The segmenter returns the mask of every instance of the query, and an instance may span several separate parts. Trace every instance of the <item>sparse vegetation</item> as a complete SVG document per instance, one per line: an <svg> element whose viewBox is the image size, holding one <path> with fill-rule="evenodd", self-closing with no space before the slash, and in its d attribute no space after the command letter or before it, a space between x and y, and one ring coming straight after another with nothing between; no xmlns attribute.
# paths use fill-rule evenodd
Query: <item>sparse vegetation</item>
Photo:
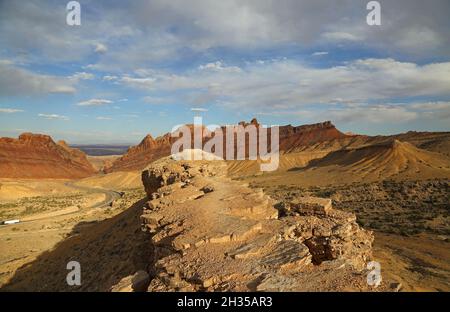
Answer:
<svg viewBox="0 0 450 312"><path fill-rule="evenodd" d="M359 224L367 228L388 233L404 235L412 235L424 232L432 234L445 235L450 235L450 180L430 180L428 181L408 181L402 182L386 181L364 184L340 185L329 187L316 187L304 188L290 185L268 186L265 190L274 198L281 201L290 200L296 197L308 195L331 198L335 208L353 212L357 215ZM253 184L256 188L265 186Z"/></svg>
<svg viewBox="0 0 450 312"><path fill-rule="evenodd" d="M73 205L77 205L83 198L86 194L75 194L71 195L47 196L30 197L26 197L12 202L0 203L0 219L6 219L18 217L21 217L58 209L62 209Z"/></svg>

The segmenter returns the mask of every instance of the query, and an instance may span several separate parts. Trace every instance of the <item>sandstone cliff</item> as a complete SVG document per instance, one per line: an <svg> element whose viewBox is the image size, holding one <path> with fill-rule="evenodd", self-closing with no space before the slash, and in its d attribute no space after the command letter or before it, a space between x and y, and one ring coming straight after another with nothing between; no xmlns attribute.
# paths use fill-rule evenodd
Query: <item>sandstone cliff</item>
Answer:
<svg viewBox="0 0 450 312"><path fill-rule="evenodd" d="M149 134L136 146L130 148L126 154L116 160L110 167L105 169L106 172L119 171L124 171L141 170L151 162L165 156L170 155L171 147L173 140L170 136L170 132L154 140ZM280 150L287 152L300 147L307 146L319 142L323 142L348 137L338 130L329 120L325 122L309 125L298 126L296 127L289 125L279 127L280 137ZM259 128L259 124L256 119L252 119L250 123L243 121L238 124L244 126L252 124ZM204 133L204 142L205 144L211 137L206 133ZM225 128L223 128L224 137L226 138ZM246 147L248 151L248 141Z"/></svg>
<svg viewBox="0 0 450 312"><path fill-rule="evenodd" d="M155 139L151 135L147 135L138 145L129 148L126 154L114 161L110 166L105 168L104 170L107 174L114 171L129 171L140 170L153 161L165 156L170 155L171 147L171 139L170 134L166 134Z"/></svg>
<svg viewBox="0 0 450 312"><path fill-rule="evenodd" d="M0 138L0 178L80 178L89 176L95 173L95 170L87 159L85 154L79 150L70 148L64 141L55 143L50 136L38 134L26 133L20 135L18 139L10 138Z"/></svg>
<svg viewBox="0 0 450 312"><path fill-rule="evenodd" d="M148 272L153 278L149 282L148 291L293 291L328 290L369 290L364 272L367 262L371 257L373 234L358 227L354 215L333 209L329 199L311 198L298 198L289 203L277 204L261 190L252 189L245 185L229 179L226 174L226 165L224 161L176 161L168 157L155 162L142 172L142 180L149 199L141 216L143 231L152 234L152 244L148 247L153 249L154 259Z"/></svg>

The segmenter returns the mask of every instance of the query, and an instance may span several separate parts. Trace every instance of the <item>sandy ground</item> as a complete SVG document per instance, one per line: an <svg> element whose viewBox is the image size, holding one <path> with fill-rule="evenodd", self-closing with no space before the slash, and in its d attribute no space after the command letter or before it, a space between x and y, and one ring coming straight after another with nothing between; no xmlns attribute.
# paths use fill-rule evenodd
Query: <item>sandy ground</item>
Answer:
<svg viewBox="0 0 450 312"><path fill-rule="evenodd" d="M450 244L437 236L424 234L408 237L377 232L375 233L374 254L375 260L380 262L381 266L381 272L384 279L397 281L401 283L403 291L450 291Z"/></svg>
<svg viewBox="0 0 450 312"><path fill-rule="evenodd" d="M73 199L61 206L57 205L48 210L17 216L25 222L9 226L0 226L0 288L19 272L25 272L29 269L39 275L38 270L46 265L42 259L63 244L67 250L71 250L68 237L76 237L84 227L89 227L89 235L96 231L97 223L102 223L127 210L134 201L126 202L118 208L106 205L112 195L111 190L119 191L141 187L141 172L118 172L106 175L101 174L77 181L57 180L20 180L0 179L0 203L11 203L27 197L42 196L35 201L53 201L57 198L81 195L78 203L72 203ZM436 235L420 234L413 236L404 236L375 232L374 259L381 263L383 278L389 281L400 281L403 291L450 291L450 243ZM292 185L329 184L330 180L324 168L320 172L308 171L307 174L300 171L287 171L283 173L268 174L247 177L247 182L262 182L272 185L288 184ZM283 164L300 165L304 160L283 160ZM247 173L253 172L253 167L240 168L235 164L236 173L242 170ZM116 252L116 244L121 244L119 237L111 246L111 252ZM104 223L111 227L112 232L117 231L116 225L109 221ZM338 179L341 175L333 173L333 178ZM18 207L18 212L23 213L23 207ZM97 240L101 241L106 238L99 236ZM39 267L31 265L39 261ZM121 219L121 223L126 224L126 219ZM129 232L130 240L134 234ZM136 216L140 213L136 207ZM84 246L80 240L79 245ZM134 200L140 200L137 196ZM24 284L26 279L22 277Z"/></svg>
<svg viewBox="0 0 450 312"><path fill-rule="evenodd" d="M142 186L141 175L141 171L134 171L132 172L115 172L108 174L101 174L76 181L75 185L99 188L114 189L118 189L137 188Z"/></svg>
<svg viewBox="0 0 450 312"><path fill-rule="evenodd" d="M30 179L0 179L0 202L15 200L21 198L27 197L44 196L64 194L65 195L78 193L78 190L68 187L65 183L70 180L52 179L40 179L36 180Z"/></svg>
<svg viewBox="0 0 450 312"><path fill-rule="evenodd" d="M107 165L111 164L114 160L122 156L120 155L110 155L106 156L87 156L88 160L93 166L96 170L100 170Z"/></svg>
<svg viewBox="0 0 450 312"><path fill-rule="evenodd" d="M22 180L18 181L2 180L2 186L6 186L0 194L1 202L11 205L10 211L16 209L16 213L12 219L20 219L21 222L17 224L0 226L0 282L0 286L13 276L19 268L23 268L45 252L50 251L59 243L66 239L67 235L73 234L74 228L83 222L96 222L112 216L123 208L123 204L120 208L114 206L110 207L110 203L120 200L120 195L112 190L75 185L73 181L61 180ZM35 205L41 209L34 210L24 210L21 204L24 200L28 205ZM128 207L128 202L124 205Z"/></svg>

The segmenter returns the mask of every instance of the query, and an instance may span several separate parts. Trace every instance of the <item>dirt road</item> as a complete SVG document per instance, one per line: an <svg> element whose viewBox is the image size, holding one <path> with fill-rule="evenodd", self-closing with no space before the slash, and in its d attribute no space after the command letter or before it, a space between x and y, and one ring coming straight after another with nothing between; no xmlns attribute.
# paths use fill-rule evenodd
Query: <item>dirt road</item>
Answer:
<svg viewBox="0 0 450 312"><path fill-rule="evenodd" d="M82 186L76 185L71 182L66 182L65 185L74 189L79 190L83 192L87 192L88 194L97 193L105 194L105 199L101 202L95 204L87 208L91 209L96 208L101 208L109 206L117 199L121 197L120 193L112 190Z"/></svg>
<svg viewBox="0 0 450 312"><path fill-rule="evenodd" d="M76 185L71 182L65 182L64 185L75 190L80 191L87 194L104 194L104 200L103 200L92 205L84 208L81 210L88 210L92 209L108 207L117 199L121 197L121 193L111 190L82 186ZM79 212L80 210L77 206L67 207L67 208L56 211L33 215L29 217L21 218L19 223L28 223L33 222L39 220L43 220L73 214ZM1 226L6 226L5 224Z"/></svg>

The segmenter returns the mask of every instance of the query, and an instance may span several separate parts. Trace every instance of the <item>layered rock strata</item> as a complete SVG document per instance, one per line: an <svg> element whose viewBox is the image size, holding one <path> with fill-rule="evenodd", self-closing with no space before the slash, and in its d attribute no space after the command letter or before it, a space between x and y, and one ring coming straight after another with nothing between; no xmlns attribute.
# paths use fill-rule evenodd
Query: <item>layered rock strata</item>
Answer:
<svg viewBox="0 0 450 312"><path fill-rule="evenodd" d="M364 272L367 261L371 258L373 234L359 227L353 214L332 209L329 201L315 198L305 198L283 205L277 205L261 189L256 190L226 177L226 164L222 161L175 161L168 157L155 162L142 173L142 180L149 199L141 217L143 230L151 234L155 258L150 270L151 280L147 291L272 291L349 290L369 290Z"/></svg>
<svg viewBox="0 0 450 312"><path fill-rule="evenodd" d="M71 148L64 141L54 142L50 136L38 134L26 133L20 135L18 139L12 138L0 138L0 178L81 178L93 175L96 171L88 160L86 156L82 151Z"/></svg>
<svg viewBox="0 0 450 312"><path fill-rule="evenodd" d="M172 143L178 138L172 138L170 132L155 139L151 135L147 135L139 144L130 148L125 155L115 160L111 166L105 169L105 172L141 170L153 161L165 156L170 155ZM288 125L279 127L280 151L287 152L299 147L313 144L348 137L338 130L330 121L309 125L295 126ZM252 119L250 123L242 121L238 124L243 126L252 125L259 129L260 125L256 119ZM204 129L203 134L203 145L211 139L210 133ZM226 132L225 127L221 127L225 138ZM245 145L248 156L249 142ZM235 148L237 148L236 140L235 142ZM193 134L193 126L189 125L192 129ZM224 143L224 151L226 147Z"/></svg>

